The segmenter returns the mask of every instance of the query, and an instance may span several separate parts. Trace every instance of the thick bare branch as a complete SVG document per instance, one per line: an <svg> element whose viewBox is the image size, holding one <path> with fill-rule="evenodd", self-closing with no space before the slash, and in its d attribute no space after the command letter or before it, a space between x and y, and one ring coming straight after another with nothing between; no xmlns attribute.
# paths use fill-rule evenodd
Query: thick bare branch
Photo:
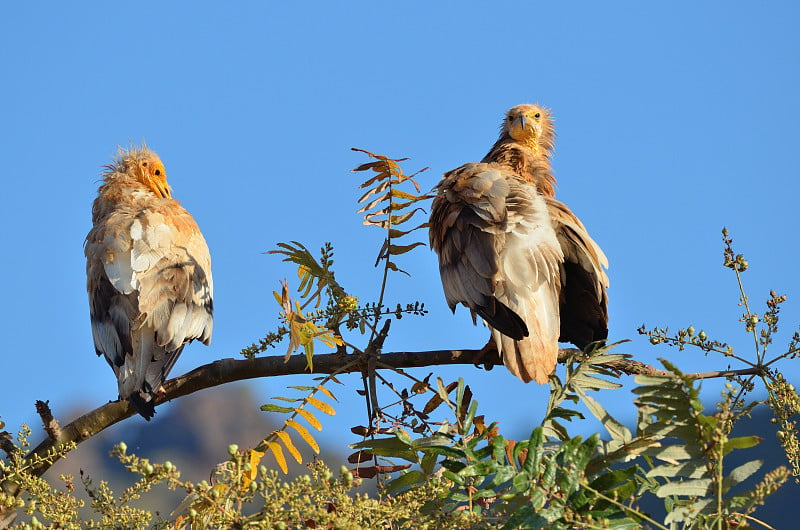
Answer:
<svg viewBox="0 0 800 530"><path fill-rule="evenodd" d="M304 355L294 355L285 363L283 355L240 360L229 358L219 360L197 368L164 384L164 392L154 401L159 404L205 389L240 380L289 375L364 372L369 356L364 356L364 363L356 363L342 369L353 360L352 356L332 353L314 356L313 371L309 373ZM113 401L81 416L62 428L59 436L47 438L25 457L34 464L53 447L69 442L81 443L114 424L136 414L135 409L126 401ZM492 361L480 358L481 350L433 350L414 352L392 352L380 354L380 367L407 368L447 365L467 365L479 362L487 364L490 369ZM607 366L626 374L665 375L669 373L644 363L628 359L621 359ZM700 378L727 377L757 373L752 369L689 374ZM34 466L34 473L42 475L53 463L41 463ZM559 361L563 362L567 357L581 351L573 349L560 350ZM17 489L15 484L5 482L2 486L6 493L15 494Z"/></svg>

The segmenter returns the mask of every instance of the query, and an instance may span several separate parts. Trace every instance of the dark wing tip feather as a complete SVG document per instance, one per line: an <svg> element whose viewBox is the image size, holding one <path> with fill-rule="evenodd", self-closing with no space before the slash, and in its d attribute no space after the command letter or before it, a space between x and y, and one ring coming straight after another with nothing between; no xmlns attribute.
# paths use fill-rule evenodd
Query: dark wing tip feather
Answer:
<svg viewBox="0 0 800 530"><path fill-rule="evenodd" d="M505 305L493 297L490 302L489 306L476 307L475 310L490 326L505 335L515 340L521 340L529 335L528 327L521 317Z"/></svg>
<svg viewBox="0 0 800 530"><path fill-rule="evenodd" d="M608 335L608 321L607 300L604 294L598 299L595 293L595 279L584 269L575 263L567 261L564 265L564 271L566 278L566 283L561 292L562 299L560 317L560 342L569 342L582 349L592 342L607 339Z"/></svg>
<svg viewBox="0 0 800 530"><path fill-rule="evenodd" d="M152 401L152 396L145 392L141 391L133 394L128 398L130 402L136 410L145 420L149 421L155 414L155 407Z"/></svg>

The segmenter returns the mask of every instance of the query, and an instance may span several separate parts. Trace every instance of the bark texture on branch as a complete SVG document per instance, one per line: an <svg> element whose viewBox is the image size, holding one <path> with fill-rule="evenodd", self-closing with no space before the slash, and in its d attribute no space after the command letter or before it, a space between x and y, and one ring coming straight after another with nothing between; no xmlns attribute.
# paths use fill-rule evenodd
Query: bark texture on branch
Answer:
<svg viewBox="0 0 800 530"><path fill-rule="evenodd" d="M313 356L313 371L308 371L305 355L294 355L286 362L283 355L238 360L231 358L221 359L200 367L164 383L164 392L155 399L156 405L205 389L240 380L289 375L345 373L360 372L366 369L366 357L362 361L355 355L343 355L338 352ZM128 400L110 402L81 416L60 429L57 437L48 437L26 456L29 461L35 462L53 448L64 443L73 442L79 444L118 422L136 414ZM414 352L390 352L380 354L380 368L409 368L445 365L474 365L476 361L492 366L492 360L479 359L481 350L438 350ZM607 366L626 374L671 375L666 371L657 369L647 364L629 359L621 359ZM745 369L693 374L697 378L724 377L757 373L757 369ZM19 489L13 482L5 481L1 485L7 494L15 495ZM562 349L559 353L559 362L580 351L575 349ZM51 466L53 462L33 466L34 474L41 475ZM502 365L497 358L493 363Z"/></svg>

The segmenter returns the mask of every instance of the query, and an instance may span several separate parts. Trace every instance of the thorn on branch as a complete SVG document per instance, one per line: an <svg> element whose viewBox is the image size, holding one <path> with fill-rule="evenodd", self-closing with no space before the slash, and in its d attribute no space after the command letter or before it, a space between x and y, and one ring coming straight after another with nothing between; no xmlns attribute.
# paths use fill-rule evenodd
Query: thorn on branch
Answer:
<svg viewBox="0 0 800 530"><path fill-rule="evenodd" d="M384 323L383 327L376 337L372 342L367 350L368 353L379 355L383 347L383 345L388 334L391 322L391 319L387 319Z"/></svg>
<svg viewBox="0 0 800 530"><path fill-rule="evenodd" d="M52 412L49 406L49 401L45 401L37 400L35 403L36 410L42 421L44 430L51 440L56 441L60 438L62 433L61 428L57 421L53 416Z"/></svg>

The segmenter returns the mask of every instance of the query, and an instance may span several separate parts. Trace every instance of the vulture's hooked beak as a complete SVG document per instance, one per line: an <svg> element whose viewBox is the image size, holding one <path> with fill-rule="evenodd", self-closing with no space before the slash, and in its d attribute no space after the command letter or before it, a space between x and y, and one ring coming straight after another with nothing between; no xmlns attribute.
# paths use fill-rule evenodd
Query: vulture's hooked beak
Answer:
<svg viewBox="0 0 800 530"><path fill-rule="evenodd" d="M541 131L539 123L527 116L522 114L514 119L510 132L512 137L520 141L529 141L538 137Z"/></svg>
<svg viewBox="0 0 800 530"><path fill-rule="evenodd" d="M159 183L159 188L161 192L162 197L165 198L171 198L171 189L169 185L165 182L161 183Z"/></svg>
<svg viewBox="0 0 800 530"><path fill-rule="evenodd" d="M151 188L155 194L162 198L171 198L171 190L169 186L165 180L163 181L151 178L149 183Z"/></svg>

